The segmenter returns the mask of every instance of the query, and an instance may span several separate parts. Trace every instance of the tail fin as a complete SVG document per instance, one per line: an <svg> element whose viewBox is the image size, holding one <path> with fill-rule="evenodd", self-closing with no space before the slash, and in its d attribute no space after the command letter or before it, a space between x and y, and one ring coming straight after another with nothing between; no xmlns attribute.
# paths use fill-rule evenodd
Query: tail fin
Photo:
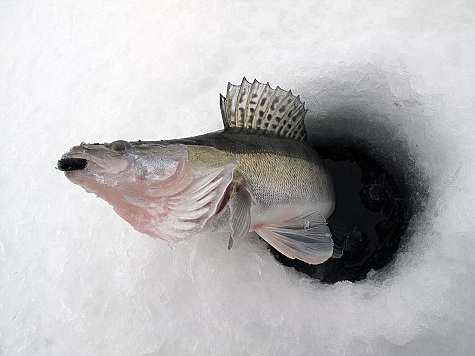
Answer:
<svg viewBox="0 0 475 356"><path fill-rule="evenodd" d="M345 248L347 237L348 239L348 233L345 225L342 221L337 218L330 217L327 221L330 230L332 235L333 243L333 251L332 258L338 258L342 257Z"/></svg>
<svg viewBox="0 0 475 356"><path fill-rule="evenodd" d="M339 219L334 217L330 217L327 221L330 230L332 234L333 244L333 251L332 258L338 258L342 257L345 252L350 253L357 251L356 249L360 247L363 240L362 237L362 233L359 231L357 226L354 226L352 230L350 231L347 229L345 224Z"/></svg>

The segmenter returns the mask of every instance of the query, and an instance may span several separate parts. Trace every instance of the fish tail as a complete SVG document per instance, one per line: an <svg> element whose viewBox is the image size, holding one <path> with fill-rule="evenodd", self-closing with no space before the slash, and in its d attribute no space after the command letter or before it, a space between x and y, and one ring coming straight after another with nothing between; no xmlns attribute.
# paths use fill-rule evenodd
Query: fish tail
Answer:
<svg viewBox="0 0 475 356"><path fill-rule="evenodd" d="M344 252L347 240L349 235L346 228L345 224L340 220L331 216L327 221L330 230L332 235L333 243L333 251L332 258L338 258L342 257Z"/></svg>

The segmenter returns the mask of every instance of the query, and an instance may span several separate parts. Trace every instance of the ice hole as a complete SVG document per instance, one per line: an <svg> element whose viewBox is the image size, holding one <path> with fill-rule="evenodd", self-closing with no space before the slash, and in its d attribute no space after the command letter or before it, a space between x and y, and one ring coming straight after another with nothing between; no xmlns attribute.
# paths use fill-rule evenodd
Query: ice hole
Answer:
<svg viewBox="0 0 475 356"><path fill-rule="evenodd" d="M315 88L321 87L312 106L318 109L307 116L307 127L310 143L322 157L333 179L337 201L336 209L329 221L330 228L343 228L348 235L344 256L339 259L332 258L320 265L312 266L300 261L288 259L271 249L278 261L325 283L333 283L344 280L355 281L364 279L371 270L377 271L390 266L402 242L409 242L414 231L408 231L411 219L422 215L429 193L428 177L424 170L424 154L412 138L419 137L421 142L434 140L424 125L424 118L419 104L413 100L403 108L389 88L379 85L379 92L367 93L367 98L350 83L333 97L333 82L314 84ZM401 123L412 123L401 129ZM426 147L437 147L431 141Z"/></svg>

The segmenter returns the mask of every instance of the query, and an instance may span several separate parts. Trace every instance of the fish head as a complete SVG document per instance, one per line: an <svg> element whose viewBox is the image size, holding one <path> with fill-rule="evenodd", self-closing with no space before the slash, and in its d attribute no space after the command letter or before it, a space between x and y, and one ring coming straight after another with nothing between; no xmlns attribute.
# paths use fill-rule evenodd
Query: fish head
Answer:
<svg viewBox="0 0 475 356"><path fill-rule="evenodd" d="M187 239L201 231L207 222L216 212L221 199L231 183L236 162L232 161L217 166L197 165L192 163L190 147L182 143L116 141L111 143L99 144L82 144L73 148L58 161L58 169L62 170L70 181L82 187L88 192L93 193L109 203L115 211L139 232L171 242Z"/></svg>
<svg viewBox="0 0 475 356"><path fill-rule="evenodd" d="M177 144L145 143L119 140L111 143L97 144L89 144L83 143L70 149L58 162L58 169L64 171L67 178L74 183L110 202L111 198L115 195L132 195L137 196L146 195L153 188L167 188L169 181L176 177L187 158L186 146Z"/></svg>
<svg viewBox="0 0 475 356"><path fill-rule="evenodd" d="M67 178L86 176L102 184L112 184L120 178L128 178L139 183L143 180L152 181L164 181L171 177L176 171L180 163L187 159L187 153L186 146L178 144L144 143L144 144L119 140L111 143L97 144L99 143L89 144L83 143L70 149L58 162L58 169L65 171Z"/></svg>

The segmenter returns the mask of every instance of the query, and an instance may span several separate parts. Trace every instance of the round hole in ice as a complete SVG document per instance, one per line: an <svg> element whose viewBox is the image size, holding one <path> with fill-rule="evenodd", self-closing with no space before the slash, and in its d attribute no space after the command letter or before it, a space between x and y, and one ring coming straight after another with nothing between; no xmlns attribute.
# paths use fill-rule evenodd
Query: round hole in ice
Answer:
<svg viewBox="0 0 475 356"><path fill-rule="evenodd" d="M379 97L374 94L368 98L360 98L351 105L334 106L329 110L312 113L307 118L307 128L310 142L323 159L333 179L337 201L335 212L328 220L330 227L344 228L348 236L343 256L339 259L331 258L321 265L312 266L297 260L291 260L271 249L278 261L325 283L333 283L344 280L355 281L365 279L370 270L379 270L389 267L403 244L409 242L413 233L409 228L411 219L421 216L428 197L428 179L423 167L425 166L418 143L422 146L437 147L432 141L429 145L427 140L436 140L424 126L424 118L419 111L419 104L415 101L403 109L394 96L384 93ZM351 99L352 95L349 91L344 97ZM321 100L320 107L325 106L325 98Z"/></svg>
<svg viewBox="0 0 475 356"><path fill-rule="evenodd" d="M348 235L343 256L338 259L332 258L320 265L313 266L297 260L291 260L273 250L274 256L282 263L326 283L333 283L344 280L357 281L365 278L369 270L379 270L390 263L398 249L401 241L407 231L410 219L421 204L425 195L423 190L416 192L413 185L409 183L403 173L404 167L391 171L386 168L383 162L378 162L363 149L364 144L359 147L344 144L319 148L320 153L332 177L335 187L337 205L333 215L328 220L330 227L343 228Z"/></svg>

